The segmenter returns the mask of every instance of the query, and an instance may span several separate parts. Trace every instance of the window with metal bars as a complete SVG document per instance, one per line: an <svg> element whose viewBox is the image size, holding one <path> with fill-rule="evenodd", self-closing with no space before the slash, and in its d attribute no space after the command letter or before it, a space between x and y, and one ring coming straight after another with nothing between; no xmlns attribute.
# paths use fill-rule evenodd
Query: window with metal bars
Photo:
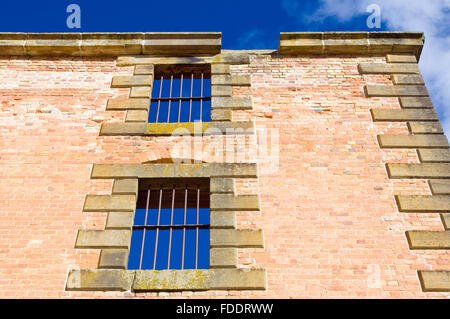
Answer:
<svg viewBox="0 0 450 319"><path fill-rule="evenodd" d="M209 178L187 179L144 179L139 181L139 190L131 242L128 269L151 269L155 270L172 269L209 269Z"/></svg>
<svg viewBox="0 0 450 319"><path fill-rule="evenodd" d="M209 122L211 115L211 76L210 65L156 65L155 70L151 102L148 120L149 123L164 123L187 122Z"/></svg>

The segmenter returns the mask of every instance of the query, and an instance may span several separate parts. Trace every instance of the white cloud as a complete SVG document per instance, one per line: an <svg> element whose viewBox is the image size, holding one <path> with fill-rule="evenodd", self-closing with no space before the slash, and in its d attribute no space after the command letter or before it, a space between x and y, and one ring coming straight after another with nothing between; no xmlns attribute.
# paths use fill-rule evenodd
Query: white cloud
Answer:
<svg viewBox="0 0 450 319"><path fill-rule="evenodd" d="M357 16L370 14L366 12L367 5L376 4L380 6L381 12L382 25L390 30L401 31L419 31L425 33L425 43L420 62L421 71L440 118L446 134L450 139L450 0L363 0L359 1L345 0L320 0L320 6L312 15L306 16L299 13L301 7L294 5L295 0L283 0L283 7L289 15L308 19L312 22L319 22L328 17L335 17L337 21L346 22Z"/></svg>

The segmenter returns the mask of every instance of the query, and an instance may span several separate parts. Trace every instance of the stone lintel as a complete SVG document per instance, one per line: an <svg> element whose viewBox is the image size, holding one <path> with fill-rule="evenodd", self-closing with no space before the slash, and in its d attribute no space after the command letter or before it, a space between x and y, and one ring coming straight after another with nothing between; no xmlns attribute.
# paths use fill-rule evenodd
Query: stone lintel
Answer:
<svg viewBox="0 0 450 319"><path fill-rule="evenodd" d="M91 179L109 179L132 178L163 178L204 177L211 177L256 178L258 174L256 163L212 163L190 164L161 164L163 163L156 164L150 163L148 164L94 164L91 175ZM111 195L114 196L131 196L129 195Z"/></svg>

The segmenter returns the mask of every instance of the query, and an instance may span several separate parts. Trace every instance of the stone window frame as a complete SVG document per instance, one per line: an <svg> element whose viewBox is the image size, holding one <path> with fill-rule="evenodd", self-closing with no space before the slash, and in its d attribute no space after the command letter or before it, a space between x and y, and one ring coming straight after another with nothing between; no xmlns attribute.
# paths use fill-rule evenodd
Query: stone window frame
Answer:
<svg viewBox="0 0 450 319"><path fill-rule="evenodd" d="M236 229L236 211L260 211L260 195L235 195L234 178L257 178L257 165L253 163L239 163L159 164L93 164L91 179L115 179L111 195L87 195L82 212L108 212L105 230L78 230L75 249L101 249L98 265L98 269L74 269L69 272L65 290L96 291L133 291L137 292L154 291L169 291L234 290L266 290L266 269L237 269L237 248L264 248L263 230L257 229ZM205 177L210 178L210 269L188 270L127 270L131 234L137 198L138 182L140 178L198 178Z"/></svg>
<svg viewBox="0 0 450 319"><path fill-rule="evenodd" d="M139 179L136 212L140 208L141 212L140 218L134 218L132 229L132 237L128 260L128 269L157 269L161 260L168 262L164 267L157 270L172 269L176 270L183 269L209 269L209 215L210 182L209 178L153 178L149 179ZM189 265L189 252L191 247L195 252L191 251L193 264ZM177 239L176 232L184 234L182 238ZM134 258L130 268L130 258L134 251ZM189 237L189 232L195 232L195 238ZM207 230L208 236L200 235ZM164 236L163 231L166 231L168 236ZM151 234L153 230L155 237ZM204 219L208 215L208 220ZM162 254L165 258L161 259ZM204 258L207 254L208 258Z"/></svg>
<svg viewBox="0 0 450 319"><path fill-rule="evenodd" d="M230 132L234 134L254 134L254 123L250 121L232 121L232 110L248 110L253 109L253 101L251 97L232 97L232 86L251 86L251 77L247 75L231 75L231 65L250 64L250 59L248 53L222 53L214 56L193 56L189 57L181 56L174 56L158 57L141 55L137 56L120 56L117 60L117 66L134 66L134 74L130 76L114 76L111 83L111 88L130 88L129 98L113 98L108 100L105 110L126 112L124 122L110 122L102 123L100 130L100 136L168 136L180 129L184 132L194 135L198 132L204 135L215 135ZM211 66L211 122L161 123L147 123L151 98L155 67L159 65L195 65L204 64Z"/></svg>

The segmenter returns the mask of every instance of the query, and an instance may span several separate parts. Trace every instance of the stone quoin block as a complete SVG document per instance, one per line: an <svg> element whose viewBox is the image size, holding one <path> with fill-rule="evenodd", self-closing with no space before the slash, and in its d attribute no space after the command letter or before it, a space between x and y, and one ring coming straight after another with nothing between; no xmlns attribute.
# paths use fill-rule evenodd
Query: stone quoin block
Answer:
<svg viewBox="0 0 450 319"><path fill-rule="evenodd" d="M408 241L410 249L450 249L450 231L407 231L406 234Z"/></svg>
<svg viewBox="0 0 450 319"><path fill-rule="evenodd" d="M381 148L447 148L450 146L445 135L388 135L378 135L378 140Z"/></svg>
<svg viewBox="0 0 450 319"><path fill-rule="evenodd" d="M423 291L428 292L450 292L450 271L418 271L420 281Z"/></svg>
<svg viewBox="0 0 450 319"><path fill-rule="evenodd" d="M128 249L102 249L99 260L99 264L98 268L105 269L126 269L128 262L128 257L129 253Z"/></svg>
<svg viewBox="0 0 450 319"><path fill-rule="evenodd" d="M229 229L228 229L210 229L210 247L215 248L224 248L228 247L243 248L247 247L262 248L264 247L263 232L260 230Z"/></svg>
<svg viewBox="0 0 450 319"><path fill-rule="evenodd" d="M437 121L439 120L436 112L432 109L370 109L374 121Z"/></svg>
<svg viewBox="0 0 450 319"><path fill-rule="evenodd" d="M87 195L85 201L83 209L84 212L97 212L120 211L134 211L136 204L136 195Z"/></svg>
<svg viewBox="0 0 450 319"><path fill-rule="evenodd" d="M395 197L400 211L403 212L450 212L450 195L432 195L434 196L426 195L396 195Z"/></svg>
<svg viewBox="0 0 450 319"><path fill-rule="evenodd" d="M440 123L438 122L408 122L407 124L410 132L413 134L444 134L443 129Z"/></svg>
<svg viewBox="0 0 450 319"><path fill-rule="evenodd" d="M431 98L429 97L399 97L399 101L402 108L433 108L433 104Z"/></svg>
<svg viewBox="0 0 450 319"><path fill-rule="evenodd" d="M79 230L77 238L75 248L95 249L110 248L128 248L130 244L131 236L131 230Z"/></svg>
<svg viewBox="0 0 450 319"><path fill-rule="evenodd" d="M387 171L390 178L450 178L450 163L423 163L417 164L395 163L387 163L386 166Z"/></svg>
<svg viewBox="0 0 450 319"><path fill-rule="evenodd" d="M119 98L115 98L113 99L109 99L107 103L106 110L124 110L139 109L148 110L150 105L150 99L146 98L139 98L127 99Z"/></svg>
<svg viewBox="0 0 450 319"><path fill-rule="evenodd" d="M393 86L387 85L367 85L364 87L365 97L389 97L412 96L429 96L428 91L424 85L397 85Z"/></svg>
<svg viewBox="0 0 450 319"><path fill-rule="evenodd" d="M405 55L391 54L387 54L386 59L387 62L390 63L417 63L417 59L416 56L412 55Z"/></svg>

